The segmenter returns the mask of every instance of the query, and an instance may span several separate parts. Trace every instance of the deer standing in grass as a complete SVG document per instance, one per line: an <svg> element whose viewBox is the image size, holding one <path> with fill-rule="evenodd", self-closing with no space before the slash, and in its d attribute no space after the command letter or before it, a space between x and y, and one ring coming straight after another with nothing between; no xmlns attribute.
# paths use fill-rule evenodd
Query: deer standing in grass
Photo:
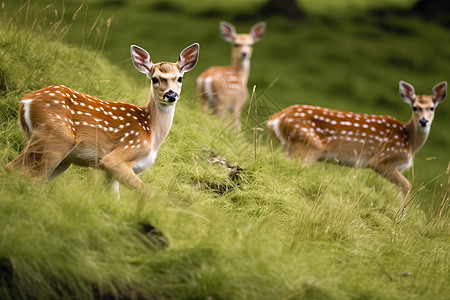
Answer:
<svg viewBox="0 0 450 300"><path fill-rule="evenodd" d="M197 86L198 92L203 102L203 112L210 110L219 115L222 120L227 116L228 111L232 111L235 125L237 131L241 130L240 120L241 110L249 95L247 86L250 70L250 60L253 49L253 44L258 41L264 36L267 25L263 22L253 25L249 34L237 34L235 28L232 24L223 21L219 23L222 35L225 40L233 45L232 52L232 66L212 67L203 72L197 79Z"/></svg>
<svg viewBox="0 0 450 300"><path fill-rule="evenodd" d="M147 75L151 81L150 98L146 106L137 106L127 103L102 100L61 85L51 86L38 90L24 96L19 105L19 123L27 136L28 142L22 154L5 167L10 170L15 170L37 177L46 177L50 180L61 174L72 164L99 168L105 171L109 182L118 194L119 190L118 181L127 186L135 188L144 196L148 196L148 189L136 175L155 163L157 151L169 132L173 121L175 106L180 96L183 74L195 67L198 57L199 45L195 43L183 50L180 55L177 63L164 62L153 64L147 51L137 46L131 46L131 55L132 61L137 70Z"/></svg>
<svg viewBox="0 0 450 300"><path fill-rule="evenodd" d="M410 190L412 184L401 174L401 170L411 167L414 154L422 147L428 136L436 107L446 96L447 82L441 82L433 87L431 96L425 95L416 96L413 86L400 80L400 96L413 110L412 117L408 122L404 123L390 116L371 115L347 112L307 105L296 105L289 107L274 115L268 122L269 129L287 150L288 156L295 157L300 157L305 164L313 163L318 160L334 160L347 165L371 168L398 186L406 197Z"/></svg>

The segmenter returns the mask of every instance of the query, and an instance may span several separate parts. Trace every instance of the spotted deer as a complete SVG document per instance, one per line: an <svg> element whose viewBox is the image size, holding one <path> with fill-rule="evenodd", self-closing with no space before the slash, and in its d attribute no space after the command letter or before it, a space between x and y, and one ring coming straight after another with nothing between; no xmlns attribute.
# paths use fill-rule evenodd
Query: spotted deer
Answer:
<svg viewBox="0 0 450 300"><path fill-rule="evenodd" d="M162 62L153 64L147 51L135 45L131 45L131 56L133 64L139 72L146 74L151 81L150 98L146 105L138 106L124 102L107 101L77 91L62 85L49 86L25 95L19 105L19 123L28 138L27 144L22 154L5 166L9 170L16 170L34 177L52 179L64 172L71 164L98 168L106 171L108 181L118 194L119 190L118 181L129 187L135 188L144 196L148 196L148 189L136 175L155 163L157 152L170 130L174 115L175 105L180 97L183 74L195 67L198 57L199 45L195 43L183 50L176 63Z"/></svg>
<svg viewBox="0 0 450 300"><path fill-rule="evenodd" d="M237 34L234 26L228 22L222 21L220 24L220 29L224 40L232 44L232 66L212 67L204 71L197 79L197 89L203 103L203 110L205 113L211 110L219 115L222 120L227 116L228 111L232 111L235 125L237 132L241 130L240 120L241 110L248 97L248 91L247 86L250 70L250 60L253 49L253 44L261 40L265 33L266 27L266 23L263 22L253 25L249 34Z"/></svg>
<svg viewBox="0 0 450 300"><path fill-rule="evenodd" d="M416 96L413 86L406 82L400 80L399 87L401 99L412 107L412 117L408 122L404 123L390 116L373 115L349 112L307 105L297 105L291 106L272 116L268 122L268 126L270 130L286 149L289 157L298 157L306 164L310 164L320 160L333 160L346 165L371 168L398 186L406 197L409 193L411 186L410 182L402 175L401 171L412 166L413 155L422 147L428 137L436 106L446 97L447 83L442 81L433 87L431 96L427 95Z"/></svg>

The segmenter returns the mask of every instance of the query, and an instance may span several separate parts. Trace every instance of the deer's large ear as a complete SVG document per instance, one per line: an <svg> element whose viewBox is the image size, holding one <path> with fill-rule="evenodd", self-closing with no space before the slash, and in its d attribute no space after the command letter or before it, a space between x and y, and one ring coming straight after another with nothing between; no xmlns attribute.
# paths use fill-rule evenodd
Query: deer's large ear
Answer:
<svg viewBox="0 0 450 300"><path fill-rule="evenodd" d="M266 24L265 22L261 22L252 26L250 33L254 41L255 42L256 42L262 39L265 33L266 29Z"/></svg>
<svg viewBox="0 0 450 300"><path fill-rule="evenodd" d="M399 84L399 92L400 96L404 102L410 105L412 105L414 102L416 96L415 93L414 87L410 84L404 81L400 81Z"/></svg>
<svg viewBox="0 0 450 300"><path fill-rule="evenodd" d="M220 24L220 29L223 39L228 42L233 42L234 38L235 38L236 32L235 28L232 24L225 21L221 21Z"/></svg>
<svg viewBox="0 0 450 300"><path fill-rule="evenodd" d="M138 71L145 74L149 77L151 76L151 72L153 65L151 61L150 56L147 51L140 47L133 44L130 48L131 56L133 64Z"/></svg>
<svg viewBox="0 0 450 300"><path fill-rule="evenodd" d="M199 45L198 43L194 43L186 48L181 52L177 63L180 70L182 74L185 72L192 70L195 66L197 62L199 53Z"/></svg>
<svg viewBox="0 0 450 300"><path fill-rule="evenodd" d="M447 91L447 84L446 80L435 85L432 90L432 97L433 101L435 104L435 106L445 99Z"/></svg>

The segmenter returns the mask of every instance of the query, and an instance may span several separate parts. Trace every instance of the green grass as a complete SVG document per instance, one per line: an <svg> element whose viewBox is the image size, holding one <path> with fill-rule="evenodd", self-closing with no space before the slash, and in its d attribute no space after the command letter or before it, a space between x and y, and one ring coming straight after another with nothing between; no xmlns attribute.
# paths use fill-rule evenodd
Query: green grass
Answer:
<svg viewBox="0 0 450 300"><path fill-rule="evenodd" d="M262 132L255 160L253 132L237 136L232 129L221 124L216 117L202 115L195 91L195 76L210 64L228 64L230 50L217 33L217 18L192 17L192 13L160 12L151 14L152 9L142 10L142 3L126 3L115 13L103 51L109 8L105 8L98 24L89 35L82 27L90 28L98 15L94 1L84 22L82 10L67 33L64 28L70 21L48 24L52 17L38 19L30 14L25 24L25 11L14 21L0 27L0 158L2 167L20 153L25 140L17 124L17 104L23 94L49 84L62 84L107 99L118 99L142 105L148 97L149 80L134 70L128 58L128 45L134 43L147 48L155 61L174 61L182 48L195 41L201 42L200 64L185 76L182 98L177 107L172 131L160 149L156 165L139 176L151 189L151 195L145 204L138 204L135 191L122 187L120 200L104 189L102 172L74 166L51 183L41 184L0 170L0 299L95 299L104 298L133 299L446 299L450 291L449 260L448 154L449 138L445 130L445 116L450 110L446 102L439 106L430 139L416 158L414 189L443 172L440 179L428 184L405 218L398 222L397 212L402 202L393 186L370 170L358 170L322 163L304 168L299 162L285 159L283 151ZM257 84L260 121L265 119L266 110L299 102L367 112L390 114L404 120L409 116L408 109L397 96L397 80L402 78L416 85L418 91L428 92L435 82L446 79L444 67L449 54L445 31L436 26L412 19L376 20L342 20L318 18L306 24L297 24L273 17L266 38L256 46L252 64L251 84ZM241 169L232 177L221 165L211 162L209 149ZM155 226L166 238L141 231L147 223ZM276 76L280 78L266 94L261 93ZM66 14L71 18L75 4L68 2ZM10 20L14 10L8 7L3 23ZM239 23L238 28L248 29L253 21ZM250 114L247 129L255 125ZM436 160L424 160L429 156L436 156Z"/></svg>
<svg viewBox="0 0 450 300"><path fill-rule="evenodd" d="M411 17L407 18L362 14L355 6L370 9L373 1L338 1L341 5L349 8L342 10L335 8L336 1L323 0L319 2L304 1L303 6L309 11L308 5L321 5L323 12L342 12L339 18L313 13L308 21L298 23L275 17L268 19L268 29L264 40L255 45L249 87L256 85L260 107L269 106L268 112L259 116L259 121L266 120L269 114L293 104L312 104L350 111L391 115L405 122L411 117L411 110L398 96L398 80L406 80L414 85L418 94L429 94L434 84L449 78L445 66L450 56L450 44L446 31L435 24ZM194 42L201 44L199 64L191 73L191 82L186 84L183 93L195 97L195 77L211 65L225 65L230 63L230 46L220 38L218 22L223 19L235 22L238 31L246 31L261 18L239 17L255 10L255 6L263 1L227 1L222 4L206 1L192 2L168 1L164 6L160 2L134 1L108 1L109 5L102 1L98 0L82 6L76 1L38 2L23 6L22 12L14 17L20 28L24 30L45 28L45 22L52 22L51 35L48 31L43 34L79 47L97 49L97 54L107 57L141 83L146 80L130 67L128 45L136 44L148 49L154 60L175 60L182 48ZM445 100L437 109L432 131L427 142L415 157L414 175L408 175L416 186L430 181L446 171L449 160L450 139L447 133L445 116L450 114L450 105ZM399 0L379 3L384 5L406 7L412 5L413 1ZM420 202L430 203L434 189L429 188L419 195ZM11 3L3 9L14 13L15 4ZM437 185L448 186L445 179L437 180ZM40 20L36 26L32 19Z"/></svg>

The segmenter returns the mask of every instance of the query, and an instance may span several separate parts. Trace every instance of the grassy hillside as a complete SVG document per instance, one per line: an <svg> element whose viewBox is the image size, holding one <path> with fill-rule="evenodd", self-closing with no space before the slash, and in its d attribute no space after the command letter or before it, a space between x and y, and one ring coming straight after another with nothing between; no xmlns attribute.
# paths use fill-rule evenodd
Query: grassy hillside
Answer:
<svg viewBox="0 0 450 300"><path fill-rule="evenodd" d="M277 17L266 19L268 26L267 34L261 42L255 45L249 86L257 85L260 129L266 130L264 123L270 114L292 104L310 104L358 112L391 115L405 122L411 117L411 109L398 97L398 80L405 80L413 84L418 94L429 94L433 85L450 77L446 68L450 55L450 41L447 31L435 24L412 17L397 17L393 15L379 15L360 12L373 8L374 2L366 0L345 0L339 2L328 0L306 0L300 2L305 10L310 13L308 21L294 22ZM181 48L197 41L201 46L201 55L198 65L190 74L192 80L210 65L227 65L230 61L230 46L219 37L218 22L223 19L235 23L238 31L246 31L262 17L251 17L262 0L214 2L201 0L194 3L176 0L164 1L114 1L92 0L87 3L73 0L65 1L41 1L28 2L12 1L1 10L7 22L15 22L20 29L42 31L51 23L50 30L43 34L84 49L89 46L109 59L142 84L146 80L130 66L128 45L136 44L151 50L152 57L157 61L177 57ZM427 207L433 200L434 186L442 185L445 190L449 188L445 178L433 180L446 171L449 161L450 138L446 130L446 116L450 115L450 105L445 100L438 108L429 140L415 157L414 168L408 172L408 178L417 186L432 182L419 196L419 201ZM414 0L375 1L381 7L407 7L413 5ZM192 95L192 105L198 105L194 84L186 84L183 93Z"/></svg>
<svg viewBox="0 0 450 300"><path fill-rule="evenodd" d="M296 161L286 160L281 150L263 135L259 140L256 160L253 135L237 135L214 117L202 116L194 90L195 76L207 62L185 76L182 98L177 107L172 131L160 150L156 165L139 176L151 188L151 197L144 203L137 203L135 192L122 187L120 200L104 189L102 173L76 166L48 184L40 184L4 171L4 165L18 155L24 145L24 138L17 125L17 104L22 94L49 84L63 84L100 97L142 104L147 100L149 84L143 75L133 77L128 74L135 71L130 62L114 64L101 53L102 41L93 51L87 46L70 46L60 42L61 32L53 36L45 29L41 34L25 29L22 23L1 24L0 36L0 299L7 299L281 299L445 299L450 292L448 180L448 172L440 178L447 185L429 184L432 192L426 202L415 202L408 216L399 222L396 214L401 202L393 186L369 170L357 170L326 164L303 167ZM184 41L171 43L170 51L144 44L156 61L176 59L179 51L190 42ZM231 165L230 171L214 161L218 155ZM254 119L249 117L248 127L253 126ZM206 46L201 49L208 57ZM441 162L441 172L447 170Z"/></svg>

